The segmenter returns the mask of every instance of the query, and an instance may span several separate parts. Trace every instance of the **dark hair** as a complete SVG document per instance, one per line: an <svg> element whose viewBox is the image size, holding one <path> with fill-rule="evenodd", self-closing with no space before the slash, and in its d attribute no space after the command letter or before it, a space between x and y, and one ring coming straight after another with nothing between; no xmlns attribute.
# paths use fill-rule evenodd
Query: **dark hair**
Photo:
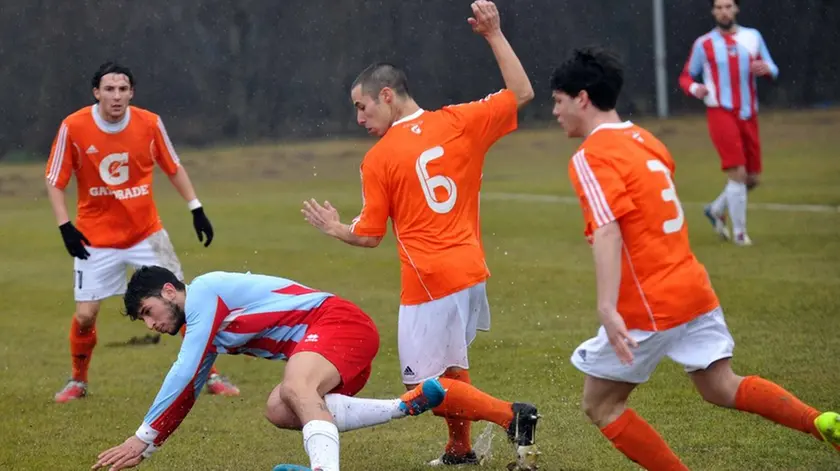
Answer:
<svg viewBox="0 0 840 471"><path fill-rule="evenodd" d="M171 283L178 291L185 291L185 284L177 278L175 274L168 269L158 266L143 266L135 271L128 282L127 289L124 297L125 313L130 319L135 320L139 317L139 312L144 300L151 297L160 297L163 286L167 283Z"/></svg>
<svg viewBox="0 0 840 471"><path fill-rule="evenodd" d="M586 91L592 103L600 110L607 111L615 108L623 83L623 67L618 57L613 53L599 47L590 47L574 50L571 57L554 70L551 76L551 86L553 91L561 91L573 97L577 96L582 91Z"/></svg>
<svg viewBox="0 0 840 471"><path fill-rule="evenodd" d="M740 6L740 0L734 0L734 4L737 6ZM713 8L715 5L715 1L717 0L710 0L710 4Z"/></svg>
<svg viewBox="0 0 840 471"><path fill-rule="evenodd" d="M372 97L377 98L380 91L386 87L391 89L399 96L403 97L410 96L406 74L400 69L389 63L380 62L372 64L363 70L354 81L350 90L361 84L363 93Z"/></svg>
<svg viewBox="0 0 840 471"><path fill-rule="evenodd" d="M133 75L129 68L112 61L107 61L100 66L92 78L91 84L94 89L99 87L103 76L111 73L122 74L126 75L128 78L130 86L133 88L135 84Z"/></svg>

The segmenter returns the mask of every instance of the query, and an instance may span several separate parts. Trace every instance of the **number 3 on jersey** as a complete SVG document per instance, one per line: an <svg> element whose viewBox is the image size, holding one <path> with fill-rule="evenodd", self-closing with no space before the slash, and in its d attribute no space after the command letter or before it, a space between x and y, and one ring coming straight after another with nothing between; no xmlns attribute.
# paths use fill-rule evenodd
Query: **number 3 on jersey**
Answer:
<svg viewBox="0 0 840 471"><path fill-rule="evenodd" d="M444 175L429 176L427 167L430 162L443 156L445 152L441 146L437 146L423 152L416 161L416 171L428 206L434 211L439 214L445 214L451 211L456 203L457 195L457 187L454 181L450 178ZM446 199L439 202L434 191L438 188L444 188L449 196Z"/></svg>
<svg viewBox="0 0 840 471"><path fill-rule="evenodd" d="M672 202L676 208L677 212L677 216L664 222L662 226L664 233L669 234L680 231L684 223L684 213L680 202L677 196L675 187L668 168L660 160L647 160L647 168L653 172L662 172L666 179L668 186L669 187L661 191L661 198L666 202Z"/></svg>

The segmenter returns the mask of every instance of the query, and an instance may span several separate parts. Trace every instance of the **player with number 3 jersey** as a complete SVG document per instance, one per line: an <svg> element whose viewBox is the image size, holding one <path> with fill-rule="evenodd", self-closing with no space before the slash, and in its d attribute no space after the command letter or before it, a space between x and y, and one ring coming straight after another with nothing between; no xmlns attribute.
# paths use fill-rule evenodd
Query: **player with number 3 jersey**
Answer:
<svg viewBox="0 0 840 471"><path fill-rule="evenodd" d="M362 71L351 87L351 99L357 110L357 122L380 139L367 153L361 165L363 205L360 215L348 226L340 223L337 211L327 202L323 207L313 199L303 204L306 220L326 233L354 246L375 247L386 233L389 217L396 238L401 262L401 290L398 330L398 346L403 382L409 388L440 375L469 383L467 350L479 330L489 330L490 314L485 283L489 275L479 234L479 195L485 154L496 141L517 128L517 110L533 98L533 89L518 58L500 30L498 12L493 2L479 1L472 4L474 17L469 19L474 31L487 39L501 70L506 88L477 101L445 107L433 111L421 109L410 94L405 74L392 64L375 64ZM471 450L469 422L447 413L446 402L433 413L448 418L450 440L443 455L431 464L476 464L480 458ZM532 405L507 403L488 397L485 408L478 407L470 420L491 420L506 428L516 423L515 417L527 418L528 428L536 427L536 410ZM531 440L524 440L520 446L531 446Z"/></svg>
<svg viewBox="0 0 840 471"><path fill-rule="evenodd" d="M552 74L554 114L569 137L585 138L567 167L571 183L580 200L585 223L585 235L592 246L595 263L598 317L601 325L596 336L582 343L571 356L572 365L585 374L582 404L585 413L618 450L645 469L675 471L688 469L647 422L626 406L634 387L646 382L665 356L682 365L704 400L716 405L752 413L837 446L840 442L840 416L833 412L820 413L776 384L758 376L739 377L730 366L735 344L704 266L695 257L689 243L688 230L673 179L675 164L664 144L646 130L628 121L621 121L615 107L623 82L623 68L613 55L601 49L578 50Z"/></svg>

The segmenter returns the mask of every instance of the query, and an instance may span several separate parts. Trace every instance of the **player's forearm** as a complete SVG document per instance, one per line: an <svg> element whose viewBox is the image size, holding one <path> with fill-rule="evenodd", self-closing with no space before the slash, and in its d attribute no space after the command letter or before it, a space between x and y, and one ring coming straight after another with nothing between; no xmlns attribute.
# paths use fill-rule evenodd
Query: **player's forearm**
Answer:
<svg viewBox="0 0 840 471"><path fill-rule="evenodd" d="M331 227L328 233L331 236L348 244L360 247L371 248L378 246L381 241L382 237L366 236L361 236L354 234L351 230L349 225L339 223Z"/></svg>
<svg viewBox="0 0 840 471"><path fill-rule="evenodd" d="M603 313L616 311L621 275L621 262L622 240L621 232L618 223L614 221L596 230L594 234L593 251L595 262L598 310Z"/></svg>
<svg viewBox="0 0 840 471"><path fill-rule="evenodd" d="M520 107L529 102L534 98L534 91L531 83L522 65L505 36L500 31L489 35L486 38L494 54L501 72L506 88L512 91L517 96L517 105Z"/></svg>
<svg viewBox="0 0 840 471"><path fill-rule="evenodd" d="M57 188L48 182L46 184L48 197L58 226L60 226L70 220L67 209L65 194L64 190Z"/></svg>
<svg viewBox="0 0 840 471"><path fill-rule="evenodd" d="M170 176L169 177L170 181L185 201L189 202L197 202L197 196L189 176L184 167L179 167L176 173Z"/></svg>

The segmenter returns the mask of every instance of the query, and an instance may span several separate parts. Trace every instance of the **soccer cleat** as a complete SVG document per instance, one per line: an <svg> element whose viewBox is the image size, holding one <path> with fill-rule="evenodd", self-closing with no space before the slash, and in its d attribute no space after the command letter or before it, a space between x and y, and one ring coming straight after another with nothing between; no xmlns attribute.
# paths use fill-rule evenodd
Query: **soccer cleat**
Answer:
<svg viewBox="0 0 840 471"><path fill-rule="evenodd" d="M405 393L400 398L401 402L399 406L402 411L407 415L418 415L441 404L445 397L446 391L438 379L434 378L425 381L420 385Z"/></svg>
<svg viewBox="0 0 840 471"><path fill-rule="evenodd" d="M735 245L744 247L747 246L751 246L752 242L748 235L745 232L743 233L736 234L734 241Z"/></svg>
<svg viewBox="0 0 840 471"><path fill-rule="evenodd" d="M71 379L67 383L55 396L55 402L60 403L66 403L72 400L83 398L87 396L87 386L85 382L78 381Z"/></svg>
<svg viewBox="0 0 840 471"><path fill-rule="evenodd" d="M318 471L321 469L320 467L313 470L307 467L298 465L288 464L279 464L273 468L273 471Z"/></svg>
<svg viewBox="0 0 840 471"><path fill-rule="evenodd" d="M241 393L238 388L223 376L213 373L207 381L207 387L209 394L227 396L237 396Z"/></svg>
<svg viewBox="0 0 840 471"><path fill-rule="evenodd" d="M817 417L814 421L814 424L825 442L829 443L838 451L840 451L840 414L833 412L824 412Z"/></svg>
<svg viewBox="0 0 840 471"><path fill-rule="evenodd" d="M471 465L480 465L481 461L474 451L471 451L464 455L458 455L447 453L445 453L440 457L427 463L430 466L448 466Z"/></svg>
<svg viewBox="0 0 840 471"><path fill-rule="evenodd" d="M726 223L725 215L715 214L712 210L710 205L706 205L704 208L704 215L708 218L712 225L715 231L722 240L730 240L730 235Z"/></svg>
<svg viewBox="0 0 840 471"><path fill-rule="evenodd" d="M540 453L537 449L535 443L535 435L537 422L540 417L536 407L530 404L524 403L514 403L512 406L514 417L507 429L508 439L517 446L515 461L508 464L508 469L512 470L533 471L538 469L537 464L537 460Z"/></svg>

